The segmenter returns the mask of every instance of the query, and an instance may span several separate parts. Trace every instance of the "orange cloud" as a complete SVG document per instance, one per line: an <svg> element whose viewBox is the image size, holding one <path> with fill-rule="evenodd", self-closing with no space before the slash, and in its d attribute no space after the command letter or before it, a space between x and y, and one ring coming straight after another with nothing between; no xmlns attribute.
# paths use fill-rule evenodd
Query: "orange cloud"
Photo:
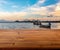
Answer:
<svg viewBox="0 0 60 50"><path fill-rule="evenodd" d="M60 10L54 12L54 16L60 16Z"/></svg>

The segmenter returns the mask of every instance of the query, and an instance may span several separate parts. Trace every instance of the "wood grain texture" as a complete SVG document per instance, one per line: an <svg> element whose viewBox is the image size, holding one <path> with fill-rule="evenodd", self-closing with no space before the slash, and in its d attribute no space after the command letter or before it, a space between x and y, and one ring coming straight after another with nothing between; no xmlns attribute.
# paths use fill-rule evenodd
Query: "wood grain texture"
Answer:
<svg viewBox="0 0 60 50"><path fill-rule="evenodd" d="M42 29L40 30L0 30L0 48L60 48L60 30L54 30L46 29Z"/></svg>

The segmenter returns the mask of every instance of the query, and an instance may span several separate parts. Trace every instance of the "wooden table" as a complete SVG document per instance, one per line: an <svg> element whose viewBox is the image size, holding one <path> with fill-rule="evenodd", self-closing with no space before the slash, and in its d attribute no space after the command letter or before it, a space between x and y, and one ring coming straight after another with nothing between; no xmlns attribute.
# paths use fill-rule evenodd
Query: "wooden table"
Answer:
<svg viewBox="0 0 60 50"><path fill-rule="evenodd" d="M60 48L60 30L53 30L47 29L35 30L31 29L33 30L0 30L0 48Z"/></svg>

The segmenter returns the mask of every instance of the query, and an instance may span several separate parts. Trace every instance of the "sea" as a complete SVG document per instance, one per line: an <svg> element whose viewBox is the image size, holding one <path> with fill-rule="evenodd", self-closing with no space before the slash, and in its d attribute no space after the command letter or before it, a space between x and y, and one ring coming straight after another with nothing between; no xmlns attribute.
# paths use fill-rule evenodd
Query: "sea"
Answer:
<svg viewBox="0 0 60 50"><path fill-rule="evenodd" d="M0 23L0 29L41 29L39 26L41 25L35 25L32 23L17 23L13 22L15 23ZM51 23L51 29L60 29L60 23Z"/></svg>

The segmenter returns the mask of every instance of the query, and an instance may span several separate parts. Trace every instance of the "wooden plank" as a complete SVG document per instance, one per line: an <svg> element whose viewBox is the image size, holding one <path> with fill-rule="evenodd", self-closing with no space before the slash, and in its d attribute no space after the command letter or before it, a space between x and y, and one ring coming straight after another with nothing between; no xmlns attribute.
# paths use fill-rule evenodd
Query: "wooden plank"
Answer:
<svg viewBox="0 0 60 50"><path fill-rule="evenodd" d="M60 30L54 30L46 29L43 29L39 30L0 30L0 48L15 48L13 47L17 48L15 47L20 48L60 48Z"/></svg>

